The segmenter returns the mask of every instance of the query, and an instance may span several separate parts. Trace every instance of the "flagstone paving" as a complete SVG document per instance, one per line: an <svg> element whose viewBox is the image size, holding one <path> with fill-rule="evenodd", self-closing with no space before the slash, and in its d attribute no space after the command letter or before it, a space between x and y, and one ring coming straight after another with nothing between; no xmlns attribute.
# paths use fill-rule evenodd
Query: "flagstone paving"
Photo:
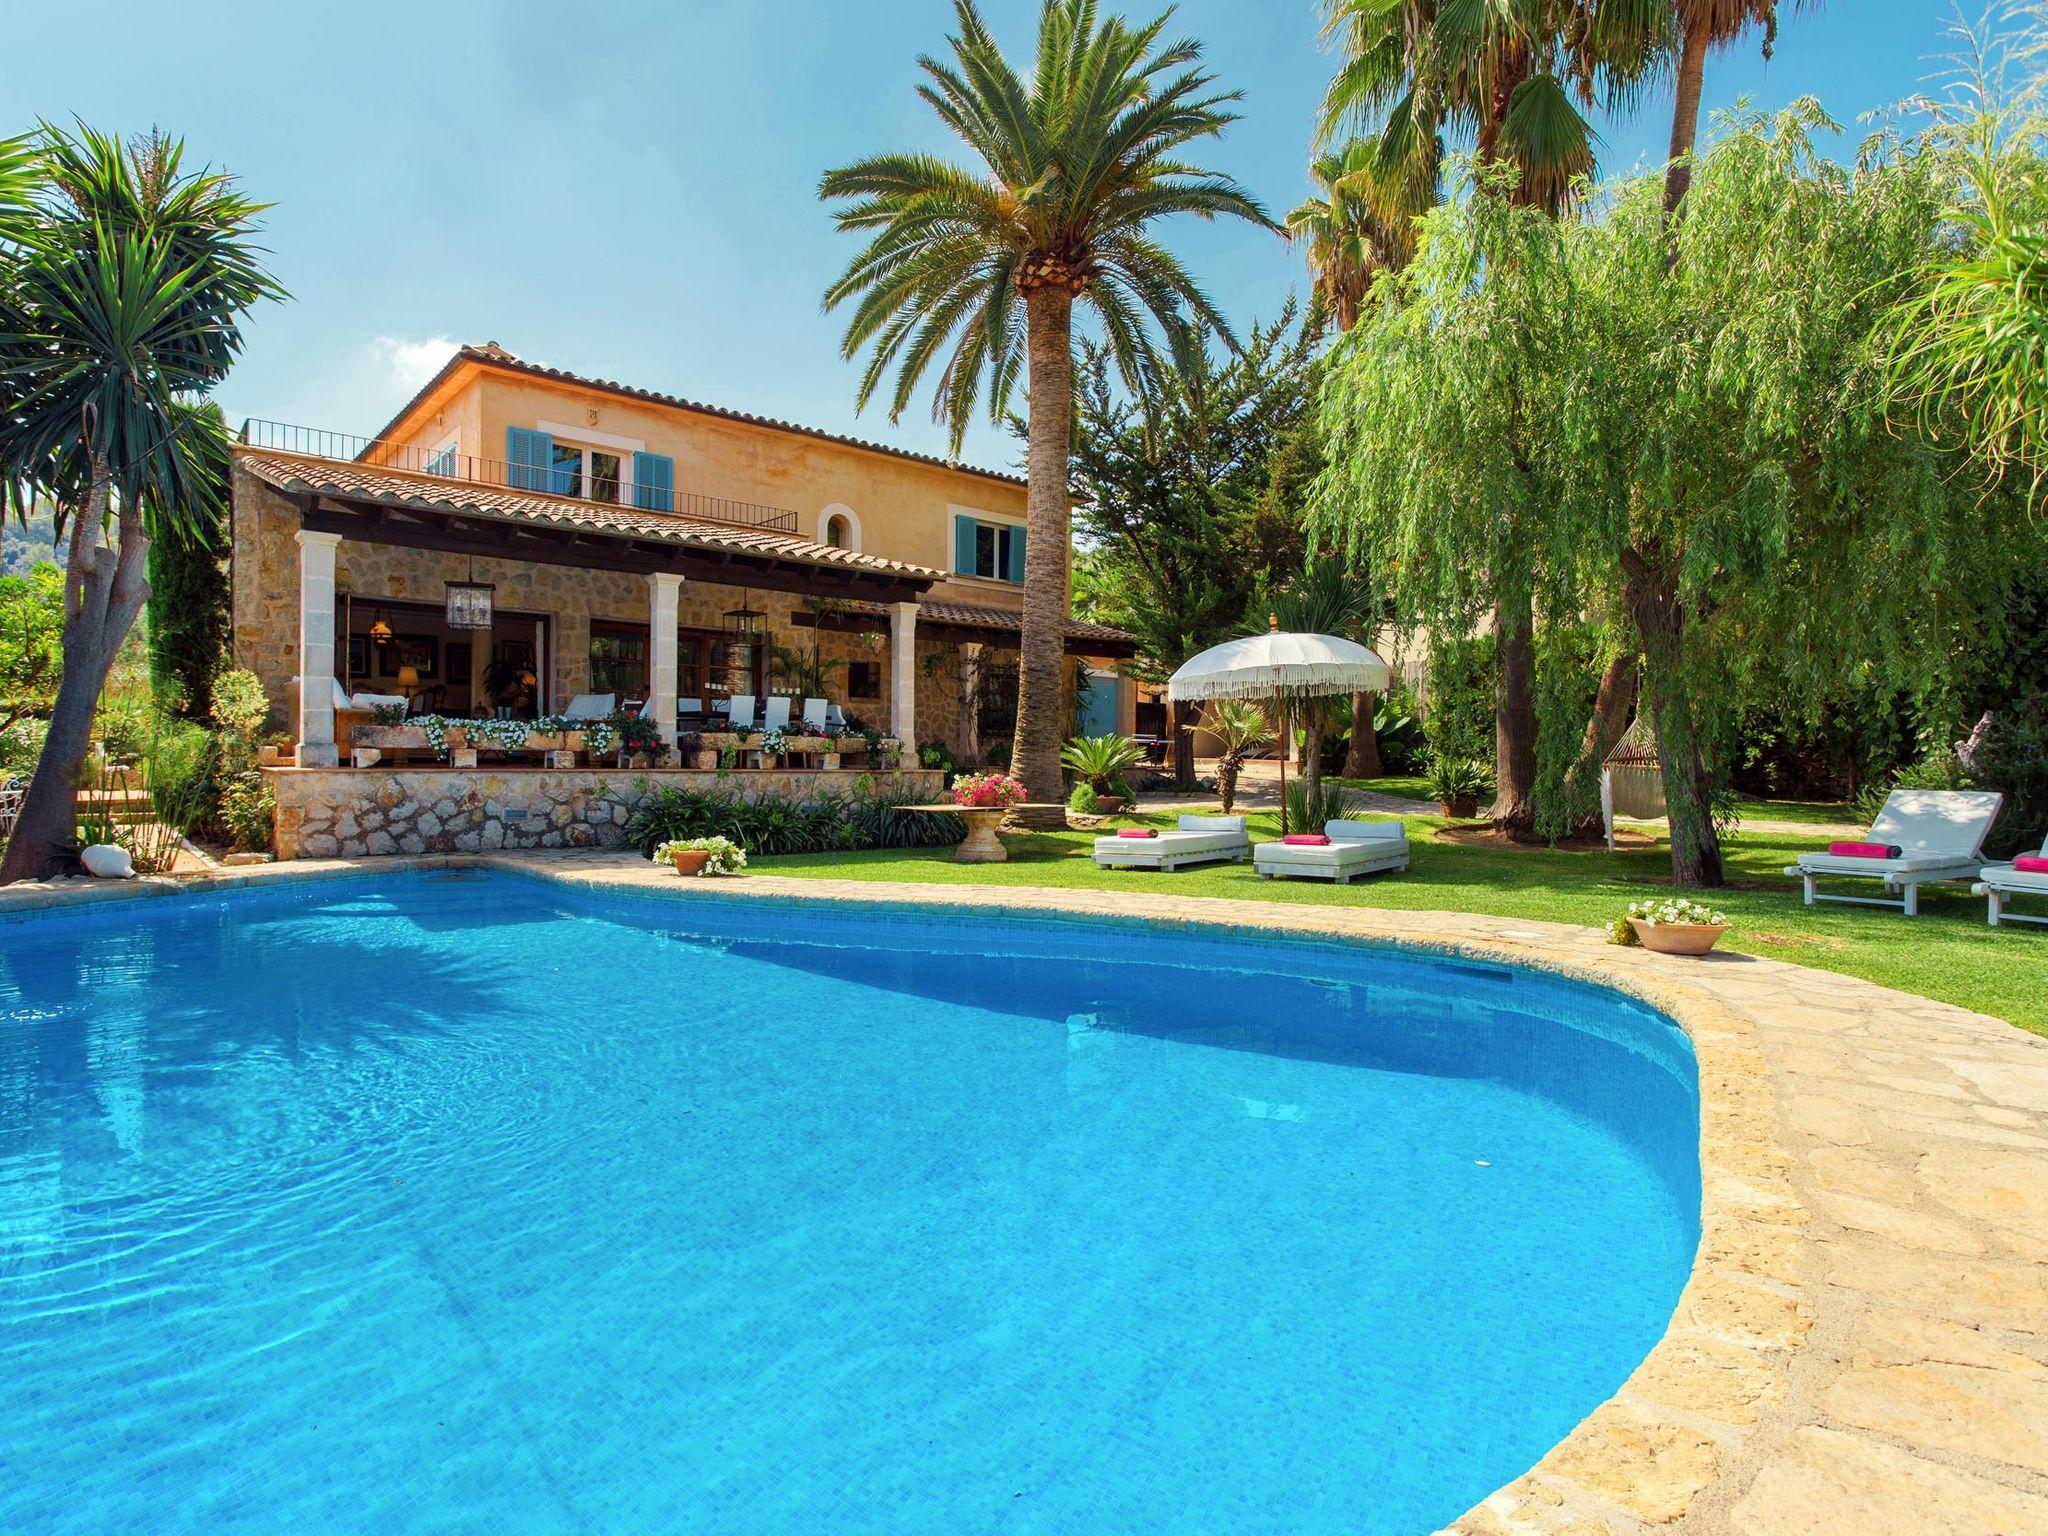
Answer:
<svg viewBox="0 0 2048 1536"><path fill-rule="evenodd" d="M2031 1536L2048 1531L2048 1042L1997 1020L1858 980L1744 955L1688 961L1611 947L1593 929L1488 917L1177 897L1166 875L1111 893L750 877L729 881L686 880L625 854L308 862L223 873L220 878L265 881L424 865L511 866L580 885L814 902L887 902L1118 915L1162 923L1345 936L1506 960L1621 986L1671 1013L1694 1040L1702 1094L1703 1237L1695 1269L1665 1337L1620 1390L1534 1468L1447 1528L1461 1536L1644 1536L1651 1532L1754 1536ZM156 892L172 882L135 882L123 887L0 889L0 914L26 906Z"/></svg>

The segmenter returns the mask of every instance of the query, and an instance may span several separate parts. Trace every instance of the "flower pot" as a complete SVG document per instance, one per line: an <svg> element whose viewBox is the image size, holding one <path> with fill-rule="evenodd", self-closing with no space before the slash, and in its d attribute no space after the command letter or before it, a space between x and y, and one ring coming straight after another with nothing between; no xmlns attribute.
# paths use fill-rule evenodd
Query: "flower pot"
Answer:
<svg viewBox="0 0 2048 1536"><path fill-rule="evenodd" d="M694 753L694 767L700 771L716 771L719 766L719 751L714 748L701 748Z"/></svg>
<svg viewBox="0 0 2048 1536"><path fill-rule="evenodd" d="M690 876L701 875L710 855L708 850L698 849L696 850L678 850L672 856L675 867L679 875Z"/></svg>
<svg viewBox="0 0 2048 1536"><path fill-rule="evenodd" d="M1461 797L1440 802L1442 812L1449 819L1474 819L1478 813L1478 807L1476 797Z"/></svg>
<svg viewBox="0 0 2048 1536"><path fill-rule="evenodd" d="M1106 816L1115 814L1123 810L1126 804L1125 797L1115 796L1098 795L1096 805L1098 814Z"/></svg>
<svg viewBox="0 0 2048 1536"><path fill-rule="evenodd" d="M822 755L822 765L823 771L833 772L841 770L841 754L837 752L827 752Z"/></svg>
<svg viewBox="0 0 2048 1536"><path fill-rule="evenodd" d="M1711 951L1726 928L1722 925L1654 923L1632 918L1628 920L1643 947L1657 953L1696 956L1703 955Z"/></svg>

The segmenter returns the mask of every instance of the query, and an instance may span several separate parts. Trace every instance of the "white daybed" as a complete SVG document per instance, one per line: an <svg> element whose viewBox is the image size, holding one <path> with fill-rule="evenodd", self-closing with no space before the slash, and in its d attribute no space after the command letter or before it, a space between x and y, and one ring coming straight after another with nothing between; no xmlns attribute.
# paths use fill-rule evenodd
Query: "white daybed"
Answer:
<svg viewBox="0 0 2048 1536"><path fill-rule="evenodd" d="M1164 832L1150 839L1100 835L1094 842L1094 861L1101 867L1171 871L1184 865L1219 861L1242 862L1250 852L1246 816L1207 816L1184 814L1179 817L1177 830Z"/></svg>
<svg viewBox="0 0 2048 1536"><path fill-rule="evenodd" d="M2029 915L2005 911L2005 904L2016 896L2035 896L2048 899L2048 873L2018 870L2009 862L1985 866L1979 872L1979 877L1972 887L1973 894L1986 896L1988 902L1987 921L1989 926L1996 927L2006 921L2048 926L2048 916ZM2048 840L2044 840L2039 856L2048 859Z"/></svg>
<svg viewBox="0 0 2048 1536"><path fill-rule="evenodd" d="M1409 863L1409 847L1401 821L1332 820L1326 823L1323 831L1331 840L1328 845L1292 844L1277 840L1260 843L1254 850L1254 868L1262 878L1297 877L1328 879L1344 885L1361 874L1405 870Z"/></svg>
<svg viewBox="0 0 2048 1536"><path fill-rule="evenodd" d="M1982 869L1981 846L1997 816L2004 796L1997 792L1902 789L1893 789L1867 835L1868 842L1899 847L1898 858L1871 858L1823 853L1804 854L1783 872L1802 878L1806 905L1821 900L1899 908L1907 915L1917 915L1920 884L1976 879ZM1815 886L1819 878L1854 878L1881 879L1885 890L1898 898L1821 894Z"/></svg>

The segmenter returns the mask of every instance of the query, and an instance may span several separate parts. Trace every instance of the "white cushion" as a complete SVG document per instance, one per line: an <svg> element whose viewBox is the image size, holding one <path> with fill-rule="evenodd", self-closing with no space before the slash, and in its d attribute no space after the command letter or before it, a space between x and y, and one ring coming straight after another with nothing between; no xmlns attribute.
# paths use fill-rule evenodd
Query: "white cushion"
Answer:
<svg viewBox="0 0 2048 1536"><path fill-rule="evenodd" d="M783 696L770 696L764 703L763 731L786 730L790 720L790 698Z"/></svg>
<svg viewBox="0 0 2048 1536"><path fill-rule="evenodd" d="M349 707L361 711L367 711L378 707L408 708L408 701L401 695L361 693L354 696Z"/></svg>
<svg viewBox="0 0 2048 1536"><path fill-rule="evenodd" d="M1325 824L1324 833L1336 843L1380 842L1391 841L1405 842L1405 827L1399 820L1374 822L1358 820L1331 820ZM1282 845L1296 847L1314 845Z"/></svg>
<svg viewBox="0 0 2048 1536"><path fill-rule="evenodd" d="M1974 855L1928 851L1910 851L1899 859L1883 859L1821 853L1802 855L1788 873L1820 873L1880 878L1895 874L1924 874L1931 871L1958 871L1974 875L1977 865Z"/></svg>
<svg viewBox="0 0 2048 1536"><path fill-rule="evenodd" d="M1178 819L1178 826L1181 832L1232 833L1242 837L1247 831L1247 819L1245 815L1211 816L1191 814L1181 814Z"/></svg>

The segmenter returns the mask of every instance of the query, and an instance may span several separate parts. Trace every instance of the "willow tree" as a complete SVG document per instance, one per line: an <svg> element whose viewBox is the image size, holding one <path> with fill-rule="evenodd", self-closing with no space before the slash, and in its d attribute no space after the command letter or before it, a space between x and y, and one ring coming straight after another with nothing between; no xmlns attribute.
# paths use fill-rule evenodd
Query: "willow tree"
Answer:
<svg viewBox="0 0 2048 1536"><path fill-rule="evenodd" d="M2016 520L1955 477L1952 455L1887 427L1881 301L1909 286L1943 241L1940 157L1874 139L1845 167L1818 153L1815 137L1833 127L1810 103L1772 120L1744 118L1699 161L1676 235L1663 209L1661 176L1618 187L1596 217L1556 224L1507 221L1475 199L1436 215L1412 286L1381 323L1404 347L1375 355L1364 344L1337 364L1334 391L1357 421L1333 453L1321 514L1355 538L1390 529L1451 563L1484 556L1485 523L1468 515L1435 530L1425 523L1449 497L1427 488L1474 478L1519 446L1543 495L1531 523L1535 558L1557 612L1610 603L1625 610L1644 650L1644 702L1662 752L1674 876L1684 886L1722 882L1716 812L1741 706L1761 698L1797 717L1855 678L1924 699L1938 695L1956 658L1987 642L1984 616L2000 613ZM1493 425L1433 441L1388 398L1403 380L1451 389L1477 408L1476 389L1502 380L1467 361L1482 323L1511 351L1541 353L1510 377L1531 420L1512 436ZM1447 362L1431 365L1417 347L1446 342ZM1403 491L1403 470L1424 489Z"/></svg>
<svg viewBox="0 0 2048 1536"><path fill-rule="evenodd" d="M249 238L261 210L222 173L185 169L181 144L154 135L128 143L82 128L75 136L45 128L30 146L28 206L0 234L0 454L0 475L16 508L40 496L56 505L65 552L63 675L43 750L0 869L0 883L48 871L74 841L76 796L98 698L113 661L148 596L147 561L153 535L203 517L226 493L217 468L226 458L218 417L195 404L222 380L240 349L240 320L258 300L278 293Z"/></svg>
<svg viewBox="0 0 2048 1536"><path fill-rule="evenodd" d="M1594 108L1623 112L1635 105L1669 49L1675 15L1665 0L1490 0L1454 4L1443 0L1325 0L1325 35L1343 54L1319 112L1318 136L1324 143L1360 130L1374 134L1377 185L1411 188L1410 206L1427 205L1411 190L1431 184L1447 144L1469 147L1481 191L1520 208L1562 214L1595 172L1597 139L1588 115ZM1495 820L1526 829L1536 822L1536 765L1534 575L1520 555L1528 541L1509 534L1494 540L1488 620L1497 638ZM1507 506L1527 505L1528 494L1516 494Z"/></svg>
<svg viewBox="0 0 2048 1536"><path fill-rule="evenodd" d="M933 415L951 430L955 453L979 407L1000 422L1021 379L1027 390L1027 529L1017 717L1011 764L1036 801L1060 801L1062 688L1070 540L1067 490L1072 426L1075 310L1091 314L1129 391L1146 393L1162 374L1155 330L1178 366L1192 358L1198 327L1228 338L1230 329L1207 295L1150 233L1157 221L1176 214L1237 217L1275 228L1261 207L1229 177L1191 165L1181 156L1234 121L1237 93L1215 91L1193 40L1164 41L1165 15L1143 27L1100 13L1092 0L1049 0L1041 12L1035 60L1025 77L1005 58L971 0L957 0L950 61L923 56L920 95L974 158L971 166L920 153L882 154L826 174L820 197L845 204L834 217L840 229L872 236L825 297L826 308L854 305L842 346L847 358L868 354L857 398L863 409L886 385L895 421L936 364Z"/></svg>

